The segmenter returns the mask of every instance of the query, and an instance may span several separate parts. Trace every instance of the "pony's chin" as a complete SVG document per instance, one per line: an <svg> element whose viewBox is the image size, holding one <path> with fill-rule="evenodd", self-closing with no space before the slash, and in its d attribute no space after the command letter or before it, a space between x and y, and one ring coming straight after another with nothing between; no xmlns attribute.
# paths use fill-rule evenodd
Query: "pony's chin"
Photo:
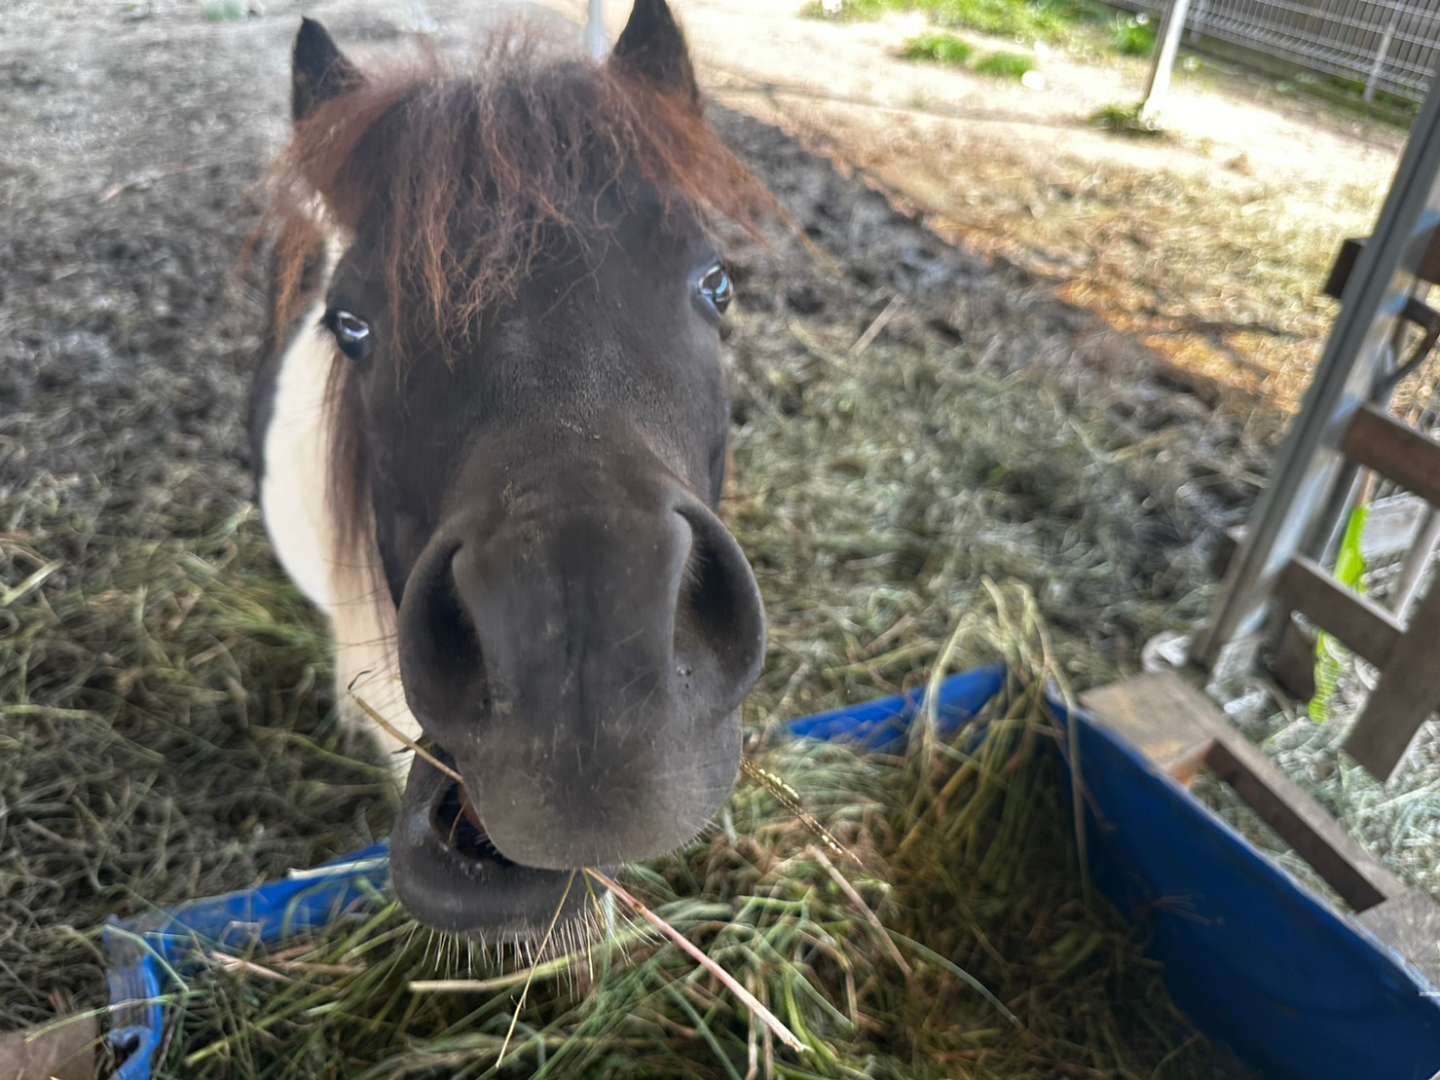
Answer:
<svg viewBox="0 0 1440 1080"><path fill-rule="evenodd" d="M523 866L505 857L490 842L459 784L420 756L415 756L391 839L391 875L397 897L418 921L436 930L497 940L540 939L552 925L582 920L594 895L581 869L570 871ZM437 756L448 766L448 755L439 749Z"/></svg>

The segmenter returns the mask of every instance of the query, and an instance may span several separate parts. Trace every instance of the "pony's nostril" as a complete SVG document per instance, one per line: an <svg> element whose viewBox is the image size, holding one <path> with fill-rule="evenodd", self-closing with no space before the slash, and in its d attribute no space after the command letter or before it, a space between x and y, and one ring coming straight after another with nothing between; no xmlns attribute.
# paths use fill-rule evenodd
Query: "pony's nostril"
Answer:
<svg viewBox="0 0 1440 1080"><path fill-rule="evenodd" d="M421 619L411 632L418 632L426 643L431 677L447 680L451 677L463 678L474 672L478 660L479 644L473 623L464 608L452 570L448 570L430 584L429 593L421 610Z"/></svg>
<svg viewBox="0 0 1440 1080"><path fill-rule="evenodd" d="M757 677L764 657L765 627L759 592L750 567L733 536L705 509L683 513L692 530L692 544L680 589L676 625L677 675L687 679L704 668L715 668L722 687L738 701Z"/></svg>
<svg viewBox="0 0 1440 1080"><path fill-rule="evenodd" d="M431 606L427 633L433 644L437 661L443 672L468 679L478 673L480 660L480 644L474 622L466 610L456 579L453 558L441 584L437 587Z"/></svg>
<svg viewBox="0 0 1440 1080"><path fill-rule="evenodd" d="M737 593L731 570L705 534L697 531L686 565L681 599L681 603L708 634L723 635L726 629L734 625L736 613L742 599Z"/></svg>
<svg viewBox="0 0 1440 1080"><path fill-rule="evenodd" d="M424 559L407 584L401 608L400 643L402 675L407 697L425 727L427 719L443 724L447 718L470 712L485 703L486 691L479 635L456 582L455 563L459 552L436 552Z"/></svg>

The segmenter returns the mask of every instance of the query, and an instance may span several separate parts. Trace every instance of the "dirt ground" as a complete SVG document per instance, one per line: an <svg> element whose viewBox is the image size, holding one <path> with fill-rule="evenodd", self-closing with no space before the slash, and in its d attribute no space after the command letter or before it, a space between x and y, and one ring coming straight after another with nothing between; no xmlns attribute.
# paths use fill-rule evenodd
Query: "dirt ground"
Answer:
<svg viewBox="0 0 1440 1080"><path fill-rule="evenodd" d="M1282 90L1277 80L1235 72L1208 60L1195 71L1177 70L1161 139L1124 138L1101 131L1090 120L1098 108L1138 101L1149 61L1116 57L1092 34L1067 46L1033 49L961 32L981 48L1033 51L1038 79L1028 85L898 58L901 45L926 27L920 12L889 16L877 23L834 23L796 17L794 9L753 0L700 1L683 7L719 99L774 122L806 143L862 167L924 212L927 226L975 251L1002 257L1055 284L1058 293L1189 370L1292 409L1336 310L1318 291L1342 238L1369 232L1403 144L1404 131Z"/></svg>
<svg viewBox="0 0 1440 1080"><path fill-rule="evenodd" d="M1090 103L1120 98L1134 66L1097 75L1068 60L1047 59L1043 92L897 64L885 58L909 24L832 27L748 0L725 4L682 3L722 131L775 190L817 250L788 241L737 250L736 437L740 479L730 518L756 565L772 623L772 656L751 719L762 722L870 696L920 679L984 576L1025 579L1039 595L1065 663L1080 684L1134 669L1150 635L1201 618L1212 587L1206 559L1220 531L1242 519L1263 477L1266 443L1279 428L1283 397L1231 409L1208 382L1168 370L1172 338L1234 348L1253 337L1299 349L1324 316L1309 290L1282 314L1262 301L1300 269L1270 264L1255 232L1207 233L1255 202L1254 221L1289 230L1328 207L1341 237L1366 217L1400 139L1338 120L1311 132L1301 111L1270 112L1237 96L1225 117L1201 108L1176 149L1120 142L1085 128ZM99 658L94 673L68 674L56 649L40 679L17 658L40 647L23 635L51 598L85 589L107 597L117 551L186 537L245 551L247 572L274 580L250 509L240 415L261 326L255 275L239 263L259 210L252 184L285 128L289 44L301 4L269 0L257 16L209 22L197 2L11 4L0 59L0 589L56 563L43 582L0 609L0 636L26 643L0 659L0 791L0 993L6 1023L31 1023L100 993L92 931L105 916L247 885L364 844L385 826L368 794L327 772L326 758L279 760L247 720L269 700L253 687L217 683L215 700L185 719L192 737L251 756L254 788L227 790L234 778L124 757L109 734L71 723L75 693L115 698L115 673ZM432 18L454 33L497 15L458 1L359 3L306 3L344 43L387 44ZM1231 244L1232 273L1195 299L1173 236L1124 225L1136 203L1191 214L1197 243ZM1129 265L1175 270L1174 296L1143 274L1134 311L1101 302ZM37 778L40 760L62 747L104 774ZM331 739L323 691L306 690L306 737ZM155 860L175 806L192 825L187 842ZM1220 184L1240 194L1209 219L1195 209ZM102 779L126 786L123 829L101 828L118 810ZM1236 150L1244 125L1264 123L1263 150ZM1282 135L1321 147L1318 165L1280 146ZM1185 328L1213 308L1223 325Z"/></svg>

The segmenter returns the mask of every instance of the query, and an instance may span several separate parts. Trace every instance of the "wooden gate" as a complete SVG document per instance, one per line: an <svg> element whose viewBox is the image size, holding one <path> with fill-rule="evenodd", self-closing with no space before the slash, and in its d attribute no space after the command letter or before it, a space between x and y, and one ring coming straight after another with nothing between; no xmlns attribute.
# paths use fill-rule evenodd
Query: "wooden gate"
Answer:
<svg viewBox="0 0 1440 1080"><path fill-rule="evenodd" d="M1440 705L1440 588L1431 587L1404 626L1390 611L1344 587L1312 559L1296 553L1282 570L1276 585L1277 611L1287 618L1282 633L1303 643L1301 649L1287 643L1278 652L1284 658L1304 656L1312 665L1315 653L1308 637L1299 634L1287 617L1298 611L1380 670L1379 680L1343 744L1346 751L1378 779L1390 776L1419 727ZM1431 506L1440 507L1440 443L1401 423L1377 407L1366 404L1352 416L1341 443L1341 450L1349 462L1375 471L1426 500ZM1286 679L1281 667L1282 681L1295 690L1296 679Z"/></svg>
<svg viewBox="0 0 1440 1080"><path fill-rule="evenodd" d="M1236 651L1251 658L1258 647L1284 685L1303 696L1315 659L1314 643L1299 630L1292 616L1297 611L1381 670L1379 681L1346 740L1345 749L1378 779L1390 776L1422 723L1440 707L1440 588L1430 588L1407 618L1343 587L1323 567L1348 514L1361 472L1368 469L1440 509L1440 443L1394 418L1386 407L1399 381L1422 364L1440 337L1440 314L1424 303L1431 285L1440 278L1440 92L1432 90L1414 127L1372 238L1347 242L1326 287L1343 305L1300 411L1278 456L1272 475L1230 559L1219 601L1192 649L1192 660L1214 672ZM1417 579L1429 552L1417 557Z"/></svg>

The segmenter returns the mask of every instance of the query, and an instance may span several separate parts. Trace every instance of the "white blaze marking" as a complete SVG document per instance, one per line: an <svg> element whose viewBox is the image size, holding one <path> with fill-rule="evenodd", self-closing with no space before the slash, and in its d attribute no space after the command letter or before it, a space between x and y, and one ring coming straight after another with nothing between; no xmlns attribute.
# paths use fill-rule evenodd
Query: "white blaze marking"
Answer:
<svg viewBox="0 0 1440 1080"><path fill-rule="evenodd" d="M384 587L377 549L369 538L353 553L339 553L327 497L335 485L330 460L330 413L327 402L328 376L336 352L325 331L316 329L325 307L319 303L307 312L280 362L270 424L266 432L260 502L265 524L280 562L297 586L330 618L336 653L336 690L343 722L370 731L388 749L396 750L397 779L403 783L412 755L400 742L374 725L349 699L349 686L406 737L418 740L421 728L405 704L396 651L395 610ZM333 266L335 246L329 243Z"/></svg>
<svg viewBox="0 0 1440 1080"><path fill-rule="evenodd" d="M261 505L266 526L281 563L295 584L321 609L330 612L335 603L332 579L335 533L327 508L329 427L326 392L334 348L317 325L325 309L319 303L306 312L299 331L282 358L274 391L273 410L265 441Z"/></svg>

